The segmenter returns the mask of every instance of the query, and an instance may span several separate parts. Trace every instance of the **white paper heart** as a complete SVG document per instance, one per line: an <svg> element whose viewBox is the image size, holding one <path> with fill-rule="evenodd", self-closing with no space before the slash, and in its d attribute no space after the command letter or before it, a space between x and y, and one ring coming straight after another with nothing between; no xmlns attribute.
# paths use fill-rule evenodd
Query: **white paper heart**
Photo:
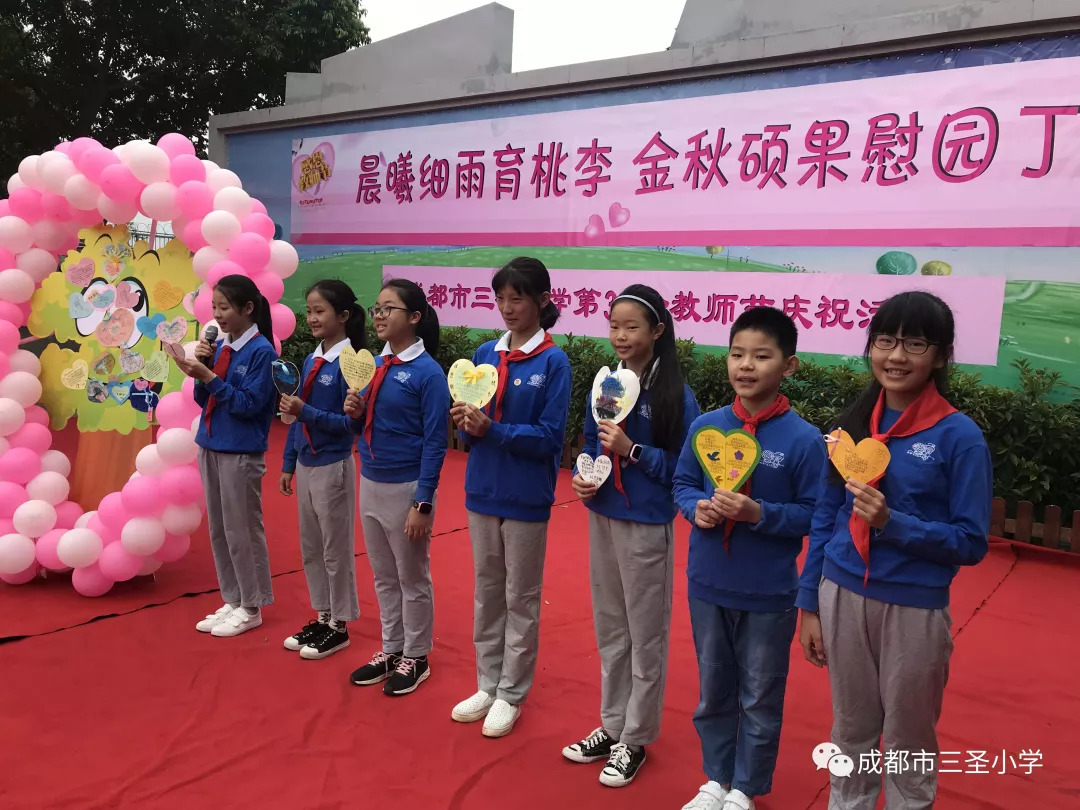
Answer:
<svg viewBox="0 0 1080 810"><path fill-rule="evenodd" d="M640 395L640 383L636 374L628 369L620 369L613 373L605 366L599 370L595 376L592 387L592 413L596 421L609 420L619 424L632 411Z"/></svg>
<svg viewBox="0 0 1080 810"><path fill-rule="evenodd" d="M583 453L577 457L577 466L579 475L586 481L594 484L599 488L608 478L612 471L612 463L611 458L605 455L601 455L594 459L587 454Z"/></svg>

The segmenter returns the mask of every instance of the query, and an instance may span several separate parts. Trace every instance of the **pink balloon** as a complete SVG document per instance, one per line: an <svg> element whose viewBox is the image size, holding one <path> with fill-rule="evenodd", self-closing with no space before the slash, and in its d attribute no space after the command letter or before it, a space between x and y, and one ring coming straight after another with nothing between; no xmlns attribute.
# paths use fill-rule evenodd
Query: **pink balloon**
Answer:
<svg viewBox="0 0 1080 810"><path fill-rule="evenodd" d="M213 320L212 299L212 292L207 284L203 284L199 289L199 295L196 297L193 309L195 317L200 323L204 324ZM192 386L194 385L193 378L188 377L184 384L186 387L188 379L192 381Z"/></svg>
<svg viewBox="0 0 1080 810"><path fill-rule="evenodd" d="M105 168L101 173L99 185L104 193L110 198L117 202L132 203L136 202L144 186L135 176L128 167L122 164L114 164Z"/></svg>
<svg viewBox="0 0 1080 810"><path fill-rule="evenodd" d="M87 523L85 527L99 536L105 545L119 540L119 530L114 530L104 524L96 513Z"/></svg>
<svg viewBox="0 0 1080 810"><path fill-rule="evenodd" d="M6 199L0 199L0 218L2 218L11 215L10 202Z"/></svg>
<svg viewBox="0 0 1080 810"><path fill-rule="evenodd" d="M213 192L206 183L200 180L189 179L179 184L177 190L177 204L181 214L190 220L200 220L213 210Z"/></svg>
<svg viewBox="0 0 1080 810"><path fill-rule="evenodd" d="M174 132L163 135L155 144L164 151L171 159L175 159L180 156L187 156L194 157L196 153L195 147L190 139L181 134Z"/></svg>
<svg viewBox="0 0 1080 810"><path fill-rule="evenodd" d="M99 505L96 518L106 527L119 532L122 528L128 517L127 511L123 503L121 492L112 492L104 497Z"/></svg>
<svg viewBox="0 0 1080 810"><path fill-rule="evenodd" d="M274 334L283 339L288 337L295 329L296 323L295 314L286 306L279 303L270 305L271 316Z"/></svg>
<svg viewBox="0 0 1080 810"><path fill-rule="evenodd" d="M0 380L10 372L10 360L8 355L0 354ZM7 326L13 326L6 321L0 321L0 324Z"/></svg>
<svg viewBox="0 0 1080 810"><path fill-rule="evenodd" d="M190 377L186 377L181 387L181 391L187 399L194 401L195 380ZM205 320L200 318L199 320L204 323L209 321L209 318ZM200 296L201 299L204 296Z"/></svg>
<svg viewBox="0 0 1080 810"><path fill-rule="evenodd" d="M10 355L18 349L20 337L20 333L18 328L12 324L7 322L0 322L0 353L6 355ZM3 264L2 257L0 257L0 264Z"/></svg>
<svg viewBox="0 0 1080 810"><path fill-rule="evenodd" d="M13 324L17 326L21 326L25 324L26 318L23 311L19 306L6 301L0 301L0 320Z"/></svg>
<svg viewBox="0 0 1080 810"><path fill-rule="evenodd" d="M13 515L18 506L27 501L28 497L27 493L24 487L18 484L8 481L0 481L0 518L10 519Z"/></svg>
<svg viewBox="0 0 1080 810"><path fill-rule="evenodd" d="M41 472L41 455L28 448L22 447L13 447L0 457L0 480L11 482L24 485Z"/></svg>
<svg viewBox="0 0 1080 810"><path fill-rule="evenodd" d="M272 304L278 303L284 292L284 281L278 276L272 273L266 272L262 272L254 279L257 286L265 298Z"/></svg>
<svg viewBox="0 0 1080 810"><path fill-rule="evenodd" d="M0 518L0 537L12 533L16 533L14 526L14 522L8 518Z"/></svg>
<svg viewBox="0 0 1080 810"><path fill-rule="evenodd" d="M20 573L14 574L0 574L0 580L6 584L11 585L19 585L26 584L33 580L39 573L40 567L37 561L33 561L30 566Z"/></svg>
<svg viewBox="0 0 1080 810"><path fill-rule="evenodd" d="M76 167L94 183L99 183L103 170L109 166L120 164L119 158L109 149L103 146L89 147L76 162Z"/></svg>
<svg viewBox="0 0 1080 810"><path fill-rule="evenodd" d="M93 138L85 137L80 137L73 141L67 154L78 168L83 158L87 151L96 147L101 147L101 144Z"/></svg>
<svg viewBox="0 0 1080 810"><path fill-rule="evenodd" d="M257 233L243 233L230 244L228 252L229 258L252 273L260 271L267 266L270 256L270 249L268 241Z"/></svg>
<svg viewBox="0 0 1080 810"><path fill-rule="evenodd" d="M28 421L18 430L12 434L8 438L12 448L27 448L39 456L51 447L52 441L51 431L46 427L37 423L32 423Z"/></svg>
<svg viewBox="0 0 1080 810"><path fill-rule="evenodd" d="M268 212L266 206L260 201L252 197L252 213L267 214Z"/></svg>
<svg viewBox="0 0 1080 810"><path fill-rule="evenodd" d="M171 503L179 505L194 503L204 498L204 489L199 471L195 468L188 465L183 465L170 468L161 476L159 491L162 498L166 499Z"/></svg>
<svg viewBox="0 0 1080 810"><path fill-rule="evenodd" d="M42 209L44 217L60 220L65 220L69 218L72 210L70 204L64 196L49 192L42 192Z"/></svg>
<svg viewBox="0 0 1080 810"><path fill-rule="evenodd" d="M26 423L42 425L49 428L50 420L48 412L42 407L37 404L26 409Z"/></svg>
<svg viewBox="0 0 1080 810"><path fill-rule="evenodd" d="M165 541L162 546L154 555L158 560L164 563L172 563L177 561L187 554L190 548L191 543L190 536L186 535L177 535L167 534Z"/></svg>
<svg viewBox="0 0 1080 810"><path fill-rule="evenodd" d="M193 154L181 154L172 157L170 165L170 178L173 184L178 187L187 182L205 183L206 175L205 165Z"/></svg>
<svg viewBox="0 0 1080 810"><path fill-rule="evenodd" d="M260 212L253 212L244 218L241 223L244 232L258 234L268 241L273 239L276 231L276 227L272 219L264 213Z"/></svg>
<svg viewBox="0 0 1080 810"><path fill-rule="evenodd" d="M143 559L129 553L121 543L113 543L104 547L97 564L102 574L106 577L115 581L126 581L137 575L142 566Z"/></svg>
<svg viewBox="0 0 1080 810"><path fill-rule="evenodd" d="M217 263L212 267L207 275L207 281L210 286L216 286L221 279L229 275L251 275L246 272L244 267L234 261L224 260Z"/></svg>
<svg viewBox="0 0 1080 810"><path fill-rule="evenodd" d="M122 503L129 517L156 515L164 507L157 480L151 477L141 476L130 480L124 485L121 493Z"/></svg>
<svg viewBox="0 0 1080 810"><path fill-rule="evenodd" d="M87 210L77 210L73 211L73 222L80 227L85 228L94 227L102 222L104 218L101 213L96 208ZM70 247L67 249L75 249ZM77 248L77 241L75 246Z"/></svg>
<svg viewBox="0 0 1080 810"><path fill-rule="evenodd" d="M42 193L36 189L28 187L23 187L11 192L8 198L12 214L32 223L43 217Z"/></svg>
<svg viewBox="0 0 1080 810"><path fill-rule="evenodd" d="M189 408L193 403L178 390L161 397L155 412L156 418L161 430L190 426L191 418Z"/></svg>
<svg viewBox="0 0 1080 810"><path fill-rule="evenodd" d="M54 151L60 152L67 155L70 151L72 145L71 142L65 141L61 141L54 147Z"/></svg>
<svg viewBox="0 0 1080 810"><path fill-rule="evenodd" d="M61 503L56 506L57 519L56 526L61 529L69 529L74 527L78 519L83 513L82 507L77 503L69 500Z"/></svg>
<svg viewBox="0 0 1080 810"><path fill-rule="evenodd" d="M280 356L282 352L282 345L280 340L275 336L273 339L273 344L276 354Z"/></svg>
<svg viewBox="0 0 1080 810"><path fill-rule="evenodd" d="M60 539L67 530L63 528L57 528L43 535L35 542L35 554L37 562L42 566L53 571L60 571L68 569L57 555L57 547Z"/></svg>
<svg viewBox="0 0 1080 810"><path fill-rule="evenodd" d="M184 244L192 251L196 251L208 245L209 244L202 235L202 219L195 219L187 223L183 231L182 238Z"/></svg>
<svg viewBox="0 0 1080 810"><path fill-rule="evenodd" d="M112 588L114 581L103 574L96 563L85 568L75 569L72 573L72 583L74 588L80 595L93 598L102 596Z"/></svg>

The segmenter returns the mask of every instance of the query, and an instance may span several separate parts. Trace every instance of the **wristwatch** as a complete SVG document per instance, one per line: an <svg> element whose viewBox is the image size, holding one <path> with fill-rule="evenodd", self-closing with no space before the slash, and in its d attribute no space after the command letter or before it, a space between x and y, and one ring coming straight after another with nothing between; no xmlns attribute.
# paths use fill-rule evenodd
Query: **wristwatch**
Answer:
<svg viewBox="0 0 1080 810"><path fill-rule="evenodd" d="M417 510L419 514L426 515L431 513L433 507L431 502L413 501L413 508Z"/></svg>
<svg viewBox="0 0 1080 810"><path fill-rule="evenodd" d="M628 458L631 462L636 463L639 461L641 454L642 450L642 446L639 444L634 444L631 449L628 455Z"/></svg>

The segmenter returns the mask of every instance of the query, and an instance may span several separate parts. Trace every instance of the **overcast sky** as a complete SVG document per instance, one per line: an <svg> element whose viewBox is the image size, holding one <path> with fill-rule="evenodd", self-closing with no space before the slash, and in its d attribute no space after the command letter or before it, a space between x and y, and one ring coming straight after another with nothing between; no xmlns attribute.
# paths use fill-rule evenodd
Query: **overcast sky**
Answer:
<svg viewBox="0 0 1080 810"><path fill-rule="evenodd" d="M498 0L501 4L514 10L513 71L521 71L661 51L670 46L685 0ZM362 0L373 42L488 4L483 0Z"/></svg>

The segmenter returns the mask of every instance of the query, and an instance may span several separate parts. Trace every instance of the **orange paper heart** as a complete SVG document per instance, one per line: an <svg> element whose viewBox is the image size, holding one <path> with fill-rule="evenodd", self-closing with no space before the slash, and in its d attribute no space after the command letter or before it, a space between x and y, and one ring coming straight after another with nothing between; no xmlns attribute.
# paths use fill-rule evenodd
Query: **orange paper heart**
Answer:
<svg viewBox="0 0 1080 810"><path fill-rule="evenodd" d="M853 479L865 484L880 477L886 470L891 458L890 450L883 442L870 438L863 439L856 445L850 435L841 429L835 429L827 437L829 459L845 479Z"/></svg>

